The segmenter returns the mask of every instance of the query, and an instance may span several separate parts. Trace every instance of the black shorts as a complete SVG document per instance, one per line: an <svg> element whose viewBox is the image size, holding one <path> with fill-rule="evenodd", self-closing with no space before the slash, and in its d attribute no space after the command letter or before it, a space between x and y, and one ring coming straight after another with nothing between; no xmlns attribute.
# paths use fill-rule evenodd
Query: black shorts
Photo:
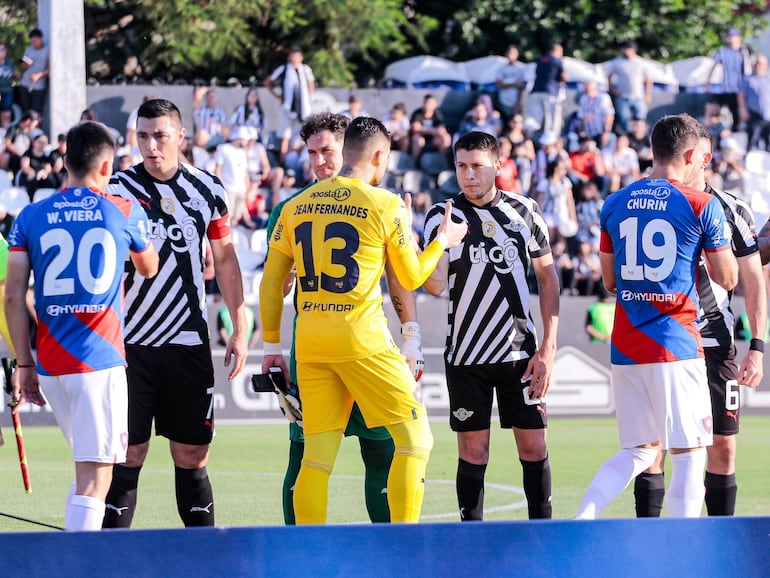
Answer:
<svg viewBox="0 0 770 578"><path fill-rule="evenodd" d="M445 365L450 402L450 426L453 431L478 431L490 428L494 389L497 398L501 428L541 429L547 426L546 404L526 404L525 399L528 383L521 383L521 377L529 361L528 359L515 362L485 365L461 366Z"/></svg>
<svg viewBox="0 0 770 578"><path fill-rule="evenodd" d="M720 435L736 435L739 431L740 387L737 380L738 372L738 366L736 360L736 350L735 345L729 346L707 347L704 350L712 406L713 424L713 433Z"/></svg>
<svg viewBox="0 0 770 578"><path fill-rule="evenodd" d="M212 441L214 420L213 411L214 376L210 345L206 344L196 346L182 346L174 345L157 347L139 346L126 344L127 373L129 394L129 445L136 445L150 441L153 418L155 419L155 433L176 442L193 445L207 445Z"/></svg>

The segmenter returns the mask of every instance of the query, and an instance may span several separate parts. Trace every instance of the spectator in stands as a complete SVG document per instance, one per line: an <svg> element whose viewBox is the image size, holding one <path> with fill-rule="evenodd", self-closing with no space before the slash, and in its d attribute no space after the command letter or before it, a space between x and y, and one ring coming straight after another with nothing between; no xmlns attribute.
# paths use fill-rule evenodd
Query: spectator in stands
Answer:
<svg viewBox="0 0 770 578"><path fill-rule="evenodd" d="M13 59L8 56L7 52L7 48L4 43L0 43L0 111L12 111L14 100L14 83L17 77L17 73Z"/></svg>
<svg viewBox="0 0 770 578"><path fill-rule="evenodd" d="M542 215L549 229L549 235L552 244L575 235L577 231L577 220L574 201L572 184L567 175L569 168L569 161L559 158L554 162L548 163L546 169L546 178L537 183L535 194L535 200L541 208Z"/></svg>
<svg viewBox="0 0 770 578"><path fill-rule="evenodd" d="M640 172L643 176L652 166L652 151L650 139L648 122L644 119L636 118L631 120L631 129L628 135L629 141L629 145L638 155Z"/></svg>
<svg viewBox="0 0 770 578"><path fill-rule="evenodd" d="M506 53L507 62L500 67L497 72L496 83L498 90L498 103L505 118L508 119L521 112L521 96L526 84L526 67L518 61L519 53L517 46L512 44L508 46Z"/></svg>
<svg viewBox="0 0 770 578"><path fill-rule="evenodd" d="M732 132L740 131L739 94L743 87L744 79L751 74L751 53L748 47L742 43L741 32L736 28L729 28L725 37L725 44L716 51L713 58L713 64L708 76L707 91L709 89L713 74L719 64L722 68L722 80L717 90L711 94L709 100L720 107L725 106L729 108L732 118Z"/></svg>
<svg viewBox="0 0 770 578"><path fill-rule="evenodd" d="M547 169L549 165L554 164L559 161L565 161L567 167L570 166L569 156L563 145L563 140L554 133L550 132L545 132L541 136L538 142L539 146L535 158L533 165L533 178L532 187L536 188L540 182L547 178Z"/></svg>
<svg viewBox="0 0 770 578"><path fill-rule="evenodd" d="M599 223L600 213L603 202L599 193L599 190L595 183L589 182L577 192L575 207L578 228L576 239L578 243L588 243L590 251L598 255L600 246L600 234Z"/></svg>
<svg viewBox="0 0 770 578"><path fill-rule="evenodd" d="M524 144L531 159L535 158L535 147L530 132L524 126L524 117L520 114L515 114L507 121L501 132L501 136L506 136L512 143L514 148L520 144Z"/></svg>
<svg viewBox="0 0 770 578"><path fill-rule="evenodd" d="M42 31L38 29L32 29L29 34L30 45L26 49L22 59L21 66L22 76L19 82L18 91L19 103L23 113L33 111L42 117L47 91L47 77L49 73L49 49L45 44Z"/></svg>
<svg viewBox="0 0 770 578"><path fill-rule="evenodd" d="M402 101L394 105L391 109L381 120L391 135L391 149L403 152L408 152L410 143L409 138L410 128L410 124L405 104Z"/></svg>
<svg viewBox="0 0 770 578"><path fill-rule="evenodd" d="M531 140L513 143L513 157L516 163L518 178L521 185L521 193L528 197L531 190L533 177L534 149Z"/></svg>
<svg viewBox="0 0 770 578"><path fill-rule="evenodd" d="M32 136L31 145L20 159L20 168L17 178L17 185L26 189L31 202L36 191L41 188L57 188L61 183L59 172L61 170L62 160L55 161L58 166L55 170L54 162L47 151L48 139L46 135L42 130L36 129Z"/></svg>
<svg viewBox="0 0 770 578"><path fill-rule="evenodd" d="M587 135L580 137L578 150L569 153L569 157L571 165L568 175L574 186L577 190L589 182L595 182L602 192L605 193L606 183L606 173L601 153L596 146L596 142L593 137Z"/></svg>
<svg viewBox="0 0 770 578"><path fill-rule="evenodd" d="M244 102L236 107L230 118L230 126L233 127L241 126L252 127L260 131L264 128L264 116L259 97L259 92L257 87L250 87L245 94Z"/></svg>
<svg viewBox="0 0 770 578"><path fill-rule="evenodd" d="M289 144L304 121L311 113L311 100L315 85L315 79L311 68L303 62L303 54L298 48L290 49L286 63L275 69L272 74L265 82L266 88L282 103L280 121L276 132L281 139L279 155L279 162L283 163L289 148ZM276 88L280 87L280 93Z"/></svg>
<svg viewBox="0 0 770 578"><path fill-rule="evenodd" d="M9 162L8 167L10 172L15 174L19 171L21 157L29 148L31 144L31 137L32 131L38 130L39 116L36 112L32 111L23 114L18 124L12 126L7 129L4 139L6 151L9 153Z"/></svg>
<svg viewBox="0 0 770 578"><path fill-rule="evenodd" d="M424 228L426 215L433 203L430 193L426 191L420 191L413 195L412 206L412 229L416 240L422 247L424 240Z"/></svg>
<svg viewBox="0 0 770 578"><path fill-rule="evenodd" d="M714 169L715 175L721 176L721 189L730 193L744 200L748 200L745 195L743 177L745 170L744 159L746 152L740 145L734 136L727 136L720 139L720 147L719 154L714 157Z"/></svg>
<svg viewBox="0 0 770 578"><path fill-rule="evenodd" d="M596 288L601 282L602 277L600 257L598 253L592 251L590 243L586 242L579 242L576 255L573 259L573 276L572 285L570 293L583 296L589 296L594 294Z"/></svg>
<svg viewBox="0 0 770 578"><path fill-rule="evenodd" d="M521 193L521 184L518 178L518 170L516 162L512 157L513 151L513 146L510 140L506 137L499 137L498 140L500 166L497 171L495 178L495 186L499 189L512 192Z"/></svg>
<svg viewBox="0 0 770 578"><path fill-rule="evenodd" d="M498 112L498 117L490 116L487 104L479 98L476 101L472 108L466 112L461 123L458 131L455 136L455 140L466 133L473 131L477 131L484 132L498 138L502 128L502 124Z"/></svg>
<svg viewBox="0 0 770 578"><path fill-rule="evenodd" d="M218 106L218 95L215 87L197 87L194 92L193 104L194 112L194 124L196 130L205 129L211 137L218 136L227 137L227 116L224 110Z"/></svg>
<svg viewBox="0 0 770 578"><path fill-rule="evenodd" d="M744 79L742 91L738 93L738 100L741 118L747 125L749 136L749 149L759 149L770 151L770 74L768 74L768 59L764 54L758 54L754 64L754 74Z"/></svg>
<svg viewBox="0 0 770 578"><path fill-rule="evenodd" d="M635 150L629 146L629 138L625 133L617 136L614 147L602 150L602 158L606 172L607 182L607 194L612 193L640 178L640 165L638 156Z"/></svg>
<svg viewBox="0 0 770 578"><path fill-rule="evenodd" d="M562 130L563 120L562 104L565 98L565 84L568 79L568 75L563 66L563 46L558 43L552 43L548 52L537 59L535 65L535 77L531 92L528 97L526 116L537 126L540 132L552 132L560 136Z"/></svg>
<svg viewBox="0 0 770 578"><path fill-rule="evenodd" d="M360 116L370 116L363 108L363 104L361 99L358 95L352 94L348 100L348 108L340 113L346 116L351 120Z"/></svg>
<svg viewBox="0 0 770 578"><path fill-rule="evenodd" d="M410 125L406 107L402 101L394 105L386 116L381 120L391 135L391 149L403 152L408 152L410 143L409 139Z"/></svg>
<svg viewBox="0 0 770 578"><path fill-rule="evenodd" d="M417 164L422 153L428 151L447 153L451 145L451 136L447 129L441 112L438 107L438 102L434 95L428 94L423 98L423 105L411 114L410 125L411 153Z"/></svg>
<svg viewBox="0 0 770 578"><path fill-rule="evenodd" d="M613 128L615 117L615 110L611 98L606 92L600 91L595 81L586 81L584 85L584 90L579 99L576 113L578 137L587 136L595 139L599 147L604 149L613 145Z"/></svg>
<svg viewBox="0 0 770 578"><path fill-rule="evenodd" d="M236 127L231 131L229 141L219 146L216 152L216 164L215 173L221 182L227 194L231 224L232 228L237 225L243 220L249 226L253 226L246 211L246 197L250 187L246 149L250 138L249 130L245 127Z"/></svg>
<svg viewBox="0 0 770 578"><path fill-rule="evenodd" d="M258 140L258 130L252 127L245 127L249 135L248 143L246 148L248 175L250 183L249 192L255 194L261 187L270 189L270 194L266 199L268 212L281 200L280 192L284 175L284 168L280 166L272 166L264 144Z"/></svg>
<svg viewBox="0 0 770 578"><path fill-rule="evenodd" d="M79 121L82 122L91 121L98 122L100 121L97 114L94 110L90 108L85 108L81 113Z"/></svg>
<svg viewBox="0 0 770 578"><path fill-rule="evenodd" d="M610 93L614 99L614 107L618 123L617 132L630 132L633 119L647 120L648 108L652 98L652 80L645 65L637 56L637 46L634 41L630 40L621 44L621 54L610 61L605 69L610 87Z"/></svg>

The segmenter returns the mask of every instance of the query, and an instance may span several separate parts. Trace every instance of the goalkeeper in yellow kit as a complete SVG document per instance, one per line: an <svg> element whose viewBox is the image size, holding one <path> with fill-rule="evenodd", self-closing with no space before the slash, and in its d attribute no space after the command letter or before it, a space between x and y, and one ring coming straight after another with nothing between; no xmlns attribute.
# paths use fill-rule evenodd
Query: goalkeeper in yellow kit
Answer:
<svg viewBox="0 0 770 578"><path fill-rule="evenodd" d="M280 323L283 306L283 282L295 262L297 269L297 307L296 350L305 432L305 452L293 499L298 524L318 524L326 521L328 482L354 399L358 404L369 427L385 426L393 438L396 448L388 480L388 499L392 522L417 522L421 509L425 471L433 441L424 406L413 398L414 381L391 337L383 310L379 282L387 257L400 283L409 290L420 286L432 271L446 248L456 246L468 230L466 223L451 223L449 210L436 238L419 257L413 248L409 214L401 198L377 186L385 172L390 149L389 133L378 120L362 116L352 121L345 135L341 175L315 184L287 202L272 235L260 293L260 305L265 345L263 372L276 365L289 374L281 352Z"/></svg>

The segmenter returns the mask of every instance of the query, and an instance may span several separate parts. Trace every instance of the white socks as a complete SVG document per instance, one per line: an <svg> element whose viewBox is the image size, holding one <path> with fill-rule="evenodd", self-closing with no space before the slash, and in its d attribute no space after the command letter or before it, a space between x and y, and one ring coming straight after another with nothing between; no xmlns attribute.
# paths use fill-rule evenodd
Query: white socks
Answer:
<svg viewBox="0 0 770 578"><path fill-rule="evenodd" d="M703 483L703 473L706 465L707 455L705 448L700 448L689 452L674 454L669 453L672 464L672 476L666 499L666 517L700 517L703 504L705 491Z"/></svg>
<svg viewBox="0 0 770 578"><path fill-rule="evenodd" d="M65 529L71 531L78 531L101 530L105 509L105 503L96 498L80 495L74 495L68 500L65 511Z"/></svg>
<svg viewBox="0 0 770 578"><path fill-rule="evenodd" d="M633 448L629 449L623 449L609 459L600 467L585 494L576 516L579 519L595 519L604 508L618 496L637 475L652 465L658 453L658 448Z"/></svg>

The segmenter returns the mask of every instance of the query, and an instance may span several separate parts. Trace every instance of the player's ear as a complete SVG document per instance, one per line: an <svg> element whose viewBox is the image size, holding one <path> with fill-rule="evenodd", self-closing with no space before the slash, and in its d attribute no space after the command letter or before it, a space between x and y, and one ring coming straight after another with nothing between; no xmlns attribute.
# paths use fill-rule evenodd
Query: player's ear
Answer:
<svg viewBox="0 0 770 578"><path fill-rule="evenodd" d="M108 177L112 175L112 169L114 161L114 157L109 159L106 159L102 161L99 171L99 175Z"/></svg>
<svg viewBox="0 0 770 578"><path fill-rule="evenodd" d="M692 164L695 151L695 149L688 149L684 154L684 159L687 165L688 164Z"/></svg>

